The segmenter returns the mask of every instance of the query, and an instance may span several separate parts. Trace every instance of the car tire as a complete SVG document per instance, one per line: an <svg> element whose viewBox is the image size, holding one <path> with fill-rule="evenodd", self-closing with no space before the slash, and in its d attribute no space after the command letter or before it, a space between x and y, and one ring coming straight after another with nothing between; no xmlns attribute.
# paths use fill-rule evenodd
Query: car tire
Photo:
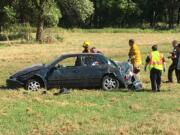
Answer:
<svg viewBox="0 0 180 135"><path fill-rule="evenodd" d="M107 75L109 76L105 76L102 81L102 89L109 91L112 90L120 88L119 87L119 82L115 77L111 76Z"/></svg>
<svg viewBox="0 0 180 135"><path fill-rule="evenodd" d="M27 81L25 88L30 91L37 91L42 88L42 85L40 81L35 79L31 79Z"/></svg>

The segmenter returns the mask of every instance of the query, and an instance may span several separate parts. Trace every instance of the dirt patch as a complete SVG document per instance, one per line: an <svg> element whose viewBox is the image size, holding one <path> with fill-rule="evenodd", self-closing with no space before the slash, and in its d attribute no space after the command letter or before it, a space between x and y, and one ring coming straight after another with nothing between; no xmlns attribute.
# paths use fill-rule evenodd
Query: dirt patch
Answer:
<svg viewBox="0 0 180 135"><path fill-rule="evenodd" d="M180 112L180 108L177 108L176 111L179 112Z"/></svg>
<svg viewBox="0 0 180 135"><path fill-rule="evenodd" d="M180 135L180 130L175 130L171 129L173 130L169 130L165 132L165 135Z"/></svg>
<svg viewBox="0 0 180 135"><path fill-rule="evenodd" d="M93 107L97 105L96 103L88 102L82 102L76 101L76 104L82 106L89 107Z"/></svg>
<svg viewBox="0 0 180 135"><path fill-rule="evenodd" d="M122 129L124 128L120 129L117 130L115 135L129 135L128 130L126 129Z"/></svg>
<svg viewBox="0 0 180 135"><path fill-rule="evenodd" d="M113 103L118 101L119 100L115 97L112 97L110 100L110 102L114 102Z"/></svg>
<svg viewBox="0 0 180 135"><path fill-rule="evenodd" d="M133 105L129 105L129 108L134 111L137 111L142 109L142 106L139 104L131 104Z"/></svg>
<svg viewBox="0 0 180 135"><path fill-rule="evenodd" d="M0 111L0 116L7 116L8 114L7 113L2 111L1 113Z"/></svg>

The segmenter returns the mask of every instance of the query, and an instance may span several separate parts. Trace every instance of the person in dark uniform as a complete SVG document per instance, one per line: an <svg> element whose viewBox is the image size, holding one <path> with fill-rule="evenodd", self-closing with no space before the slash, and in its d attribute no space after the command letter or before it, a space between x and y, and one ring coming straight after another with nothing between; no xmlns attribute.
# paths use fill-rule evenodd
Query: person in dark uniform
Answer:
<svg viewBox="0 0 180 135"><path fill-rule="evenodd" d="M150 72L150 76L152 91L156 92L160 92L161 79L162 71L164 70L165 73L165 59L163 55L164 54L162 54L158 51L158 47L157 45L153 45L152 47L152 51L148 57L147 55L146 62L144 70L146 71L147 65L149 68Z"/></svg>
<svg viewBox="0 0 180 135"><path fill-rule="evenodd" d="M179 80L178 81L177 68L178 59L177 52L177 42L175 39L172 43L173 50L171 50L173 51L169 53L172 55L167 58L172 59L172 63L169 67L168 72L168 79L167 83L172 83L173 81L172 74L173 76L173 72L175 69L175 74L178 82Z"/></svg>
<svg viewBox="0 0 180 135"><path fill-rule="evenodd" d="M177 47L177 56L178 62L177 67L177 71L178 83L180 83L180 44L178 44Z"/></svg>

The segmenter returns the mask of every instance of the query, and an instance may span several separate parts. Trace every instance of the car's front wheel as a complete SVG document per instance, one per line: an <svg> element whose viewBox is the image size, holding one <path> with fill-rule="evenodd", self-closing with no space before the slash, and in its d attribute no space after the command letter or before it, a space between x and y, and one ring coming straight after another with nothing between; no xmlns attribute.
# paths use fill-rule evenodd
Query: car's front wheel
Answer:
<svg viewBox="0 0 180 135"><path fill-rule="evenodd" d="M26 89L32 91L37 91L42 88L42 86L40 82L41 81L39 81L35 79L31 79L27 81L26 85Z"/></svg>
<svg viewBox="0 0 180 135"><path fill-rule="evenodd" d="M118 89L119 87L119 82L115 77L111 76L105 76L102 81L102 88L105 90L109 90Z"/></svg>

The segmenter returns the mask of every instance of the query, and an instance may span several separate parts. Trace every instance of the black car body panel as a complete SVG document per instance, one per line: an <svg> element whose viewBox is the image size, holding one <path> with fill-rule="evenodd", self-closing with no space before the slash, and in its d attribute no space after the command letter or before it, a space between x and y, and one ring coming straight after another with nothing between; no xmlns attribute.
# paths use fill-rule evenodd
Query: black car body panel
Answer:
<svg viewBox="0 0 180 135"><path fill-rule="evenodd" d="M31 67L24 69L18 72L11 76L10 77L7 81L7 85L11 87L21 86L25 86L28 80L34 78L32 79L36 79L38 78L42 82L44 87L48 89L53 88L61 87L72 88L90 88L101 87L101 82L104 76L110 74L114 76L118 79L120 83L122 82L121 77L122 79L121 74L117 65L111 60L110 60L101 54L93 54L89 53L85 54L81 53L83 54L71 54L63 55L59 57L52 62L48 64L44 65L43 64L35 65ZM74 59L75 57L75 65L71 66L67 66L59 65L58 63L62 64L61 63L61 62L71 58Z"/></svg>
<svg viewBox="0 0 180 135"><path fill-rule="evenodd" d="M36 64L38 65L34 65L30 67L26 68L16 72L15 74L10 77L16 77L20 76L31 73L32 72L34 72L40 70L44 68L44 65L42 64Z"/></svg>

